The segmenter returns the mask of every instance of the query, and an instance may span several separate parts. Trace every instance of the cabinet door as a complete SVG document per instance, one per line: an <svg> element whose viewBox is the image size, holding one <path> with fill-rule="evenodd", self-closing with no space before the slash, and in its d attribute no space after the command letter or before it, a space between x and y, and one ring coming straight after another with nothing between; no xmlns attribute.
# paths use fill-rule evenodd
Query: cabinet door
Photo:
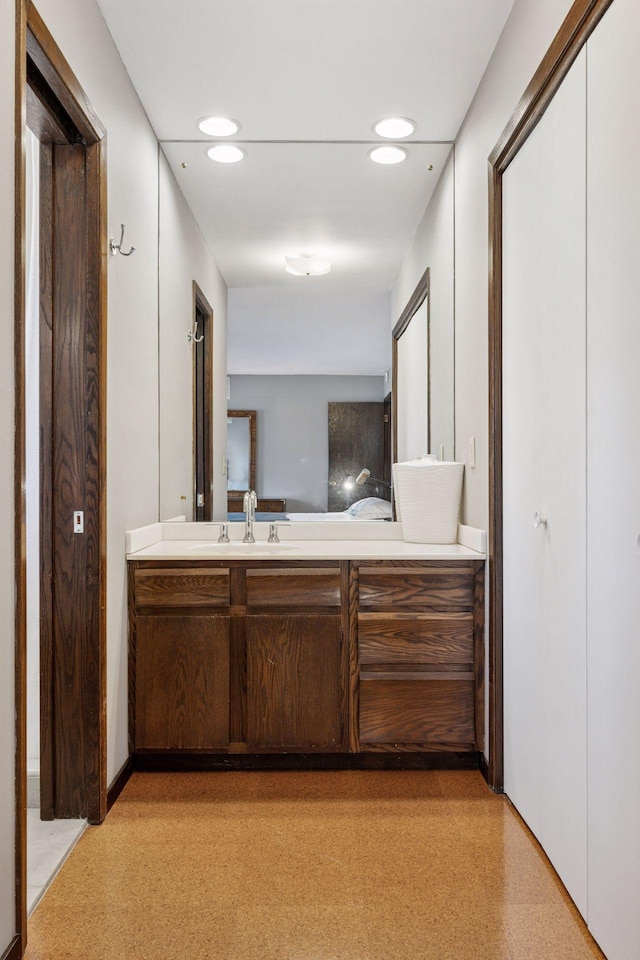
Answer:
<svg viewBox="0 0 640 960"><path fill-rule="evenodd" d="M137 618L135 672L136 702L134 741L136 749L171 750L205 750L227 748L229 740L229 616L202 615L144 615Z"/></svg>
<svg viewBox="0 0 640 960"><path fill-rule="evenodd" d="M293 615L249 615L247 620L247 743L250 749L269 751L292 750L323 752L339 751L342 745L341 676L341 633L339 616L325 615Z"/></svg>
<svg viewBox="0 0 640 960"><path fill-rule="evenodd" d="M504 588L504 690L505 790L541 843L580 910L585 914L587 895L586 856L587 805L586 800L586 391L585 372L586 338L585 306L586 56L584 51L577 59L544 116L503 177L503 376ZM547 517L549 524L532 525L536 511Z"/></svg>

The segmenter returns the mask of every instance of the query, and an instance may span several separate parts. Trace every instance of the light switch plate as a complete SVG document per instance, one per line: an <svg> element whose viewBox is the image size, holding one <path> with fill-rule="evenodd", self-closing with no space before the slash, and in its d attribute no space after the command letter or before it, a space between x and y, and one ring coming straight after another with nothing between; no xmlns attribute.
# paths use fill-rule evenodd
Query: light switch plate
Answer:
<svg viewBox="0 0 640 960"><path fill-rule="evenodd" d="M84 532L84 515L83 511L76 510L73 515L74 533L80 534Z"/></svg>

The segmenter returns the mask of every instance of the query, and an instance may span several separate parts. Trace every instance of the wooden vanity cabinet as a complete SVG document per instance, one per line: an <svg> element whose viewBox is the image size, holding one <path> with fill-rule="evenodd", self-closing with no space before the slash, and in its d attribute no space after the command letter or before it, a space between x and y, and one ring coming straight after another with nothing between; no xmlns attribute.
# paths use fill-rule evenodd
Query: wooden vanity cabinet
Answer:
<svg viewBox="0 0 640 960"><path fill-rule="evenodd" d="M484 732L483 675L483 646L484 564L480 562L352 562L352 622L357 635L358 685L358 722L353 745L361 751L476 751L482 748Z"/></svg>
<svg viewBox="0 0 640 960"><path fill-rule="evenodd" d="M475 754L482 749L484 736L483 653L484 561L247 561L148 561L130 561L130 749L140 759L146 754L183 755L204 754L219 755L389 753Z"/></svg>

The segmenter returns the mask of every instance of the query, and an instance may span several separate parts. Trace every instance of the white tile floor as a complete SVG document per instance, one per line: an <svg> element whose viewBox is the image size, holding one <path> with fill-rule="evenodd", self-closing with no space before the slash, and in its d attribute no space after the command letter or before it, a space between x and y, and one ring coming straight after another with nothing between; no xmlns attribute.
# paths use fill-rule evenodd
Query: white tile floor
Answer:
<svg viewBox="0 0 640 960"><path fill-rule="evenodd" d="M86 820L63 820L41 821L39 809L28 808L27 813L27 911L30 915L49 884L68 855L87 825Z"/></svg>

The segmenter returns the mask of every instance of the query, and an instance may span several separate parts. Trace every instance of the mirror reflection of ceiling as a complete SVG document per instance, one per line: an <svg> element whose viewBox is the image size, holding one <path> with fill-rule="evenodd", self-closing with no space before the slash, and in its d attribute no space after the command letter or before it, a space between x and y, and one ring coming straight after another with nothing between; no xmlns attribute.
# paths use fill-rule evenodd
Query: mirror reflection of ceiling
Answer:
<svg viewBox="0 0 640 960"><path fill-rule="evenodd" d="M183 0L97 0L177 180L229 289L229 372L382 374L390 365L389 293L514 0ZM393 166L375 165L367 155L371 145L384 142L371 131L374 121L389 115L408 116L416 122L415 132L402 142L409 154L406 161ZM241 123L239 132L226 140L241 144L246 157L237 164L217 164L205 155L213 140L200 132L196 121L207 115L230 116ZM284 255L327 255L334 261L331 273L320 278L293 277L284 272Z"/></svg>

